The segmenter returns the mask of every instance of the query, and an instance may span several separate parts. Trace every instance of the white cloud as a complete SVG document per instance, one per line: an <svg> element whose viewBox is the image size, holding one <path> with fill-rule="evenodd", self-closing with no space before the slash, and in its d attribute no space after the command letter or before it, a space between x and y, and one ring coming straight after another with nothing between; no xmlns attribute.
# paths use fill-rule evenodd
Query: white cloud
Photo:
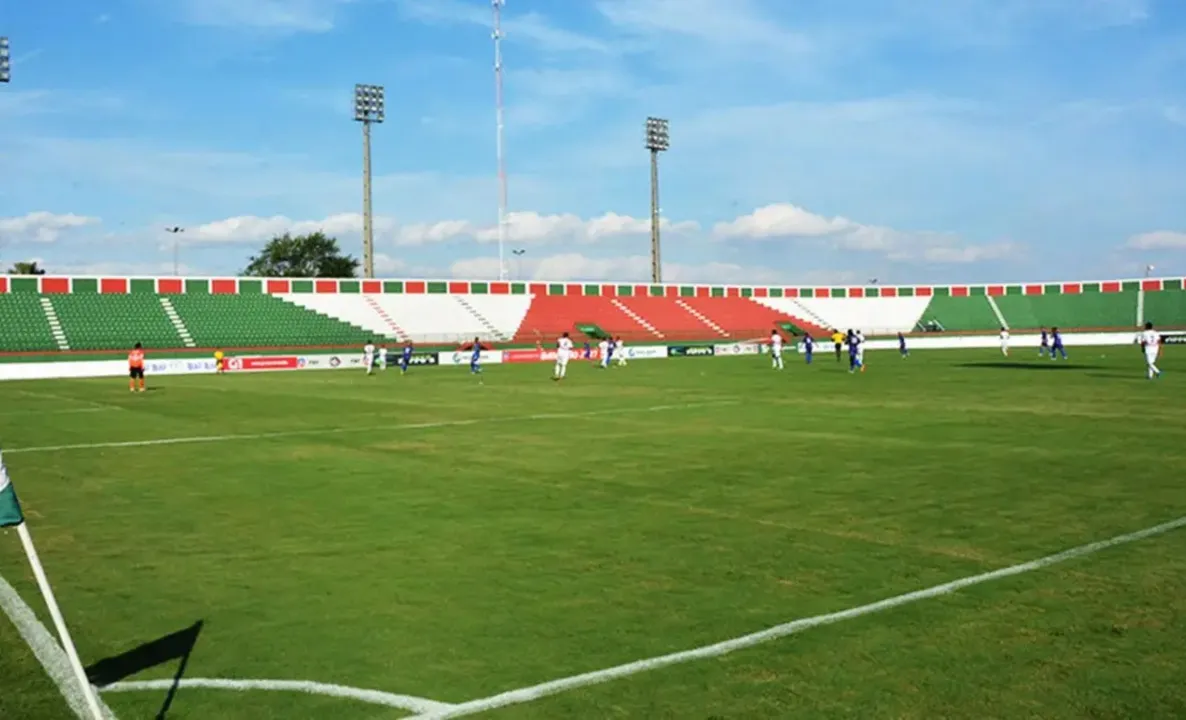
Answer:
<svg viewBox="0 0 1186 720"><path fill-rule="evenodd" d="M71 230L100 224L100 218L72 214L56 214L44 211L40 211L17 217L0 218L0 241L51 243L59 239L63 233Z"/></svg>
<svg viewBox="0 0 1186 720"><path fill-rule="evenodd" d="M179 4L179 9L187 22L197 25L226 28L242 28L290 33L295 32L324 33L333 29L339 7L354 0L185 0Z"/></svg>
<svg viewBox="0 0 1186 720"><path fill-rule="evenodd" d="M778 237L816 237L832 235L857 229L859 226L842 217L827 218L810 212L798 206L783 203L766 206L728 222L717 223L713 228L714 235L723 239L746 238L752 239Z"/></svg>
<svg viewBox="0 0 1186 720"><path fill-rule="evenodd" d="M534 212L512 212L507 215L506 239L508 243L535 245L563 242L591 243L604 239L650 233L650 220L611 213L589 219L570 214L547 215ZM334 237L354 237L361 234L363 223L361 213L340 213L318 220L297 220L281 215L268 217L240 216L222 219L186 229L181 242L192 245L203 244L208 245L263 242L282 233L301 234L319 231ZM377 215L373 218L376 243L390 243L400 246L420 246L468 239L483 243L498 242L497 224L482 226L463 219L401 225L392 217ZM663 218L660 226L669 233L690 233L699 229L695 222L673 222Z"/></svg>
<svg viewBox="0 0 1186 720"><path fill-rule="evenodd" d="M932 264L964 264L1017 257L1023 251L1020 246L1008 242L982 245L964 244L954 235L931 232L907 232L884 227L861 224L842 217L825 217L791 204L776 204L766 206L728 222L717 223L713 228L713 235L719 240L757 240L780 239L825 241L837 250L883 253L889 260L900 262L920 262Z"/></svg>
<svg viewBox="0 0 1186 720"><path fill-rule="evenodd" d="M1126 248L1137 250L1186 250L1186 232L1167 231L1163 230L1140 234L1130 237L1126 243Z"/></svg>
<svg viewBox="0 0 1186 720"><path fill-rule="evenodd" d="M228 218L186 229L182 242L186 244L225 244L261 242L286 233L297 235L318 232L337 237L362 234L363 216L357 213L339 213L320 220L296 220L279 215L269 217L241 216ZM377 240L384 236L392 236L396 227L395 219L385 216L373 216L373 230Z"/></svg>
<svg viewBox="0 0 1186 720"><path fill-rule="evenodd" d="M608 43L590 36L555 26L539 13L516 14L513 10L509 13L504 11L502 24L505 37L510 42L517 42L520 38L545 51L609 53L613 50ZM456 0L399 0L398 4L402 12L410 18L427 23L458 24L473 25L488 29L492 22L492 14L488 3L484 5Z"/></svg>

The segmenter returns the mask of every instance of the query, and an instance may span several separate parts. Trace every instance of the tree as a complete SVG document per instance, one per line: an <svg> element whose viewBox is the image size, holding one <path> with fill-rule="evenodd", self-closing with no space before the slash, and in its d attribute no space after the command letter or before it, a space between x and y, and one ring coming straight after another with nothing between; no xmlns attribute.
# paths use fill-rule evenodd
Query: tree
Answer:
<svg viewBox="0 0 1186 720"><path fill-rule="evenodd" d="M319 232L295 236L286 233L269 241L259 254L251 257L242 275L258 277L303 277L342 278L355 277L360 261L352 256L342 254L336 239Z"/></svg>
<svg viewBox="0 0 1186 720"><path fill-rule="evenodd" d="M31 261L27 262L15 262L12 267L8 270L8 274L19 275L43 275L47 272L38 265L37 261Z"/></svg>

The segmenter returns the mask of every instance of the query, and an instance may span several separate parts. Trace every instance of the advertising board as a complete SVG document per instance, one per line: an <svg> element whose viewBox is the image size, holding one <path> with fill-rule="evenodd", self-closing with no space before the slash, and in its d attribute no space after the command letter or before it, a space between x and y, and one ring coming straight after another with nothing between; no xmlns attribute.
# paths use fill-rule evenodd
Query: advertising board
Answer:
<svg viewBox="0 0 1186 720"><path fill-rule="evenodd" d="M710 357L715 355L715 348L712 346L668 346L667 351L668 357Z"/></svg>
<svg viewBox="0 0 1186 720"><path fill-rule="evenodd" d="M759 345L756 343L734 343L732 344L719 344L713 346L715 356L754 355L759 354Z"/></svg>
<svg viewBox="0 0 1186 720"><path fill-rule="evenodd" d="M437 354L439 365L467 366L470 364L472 354L470 351L460 350L453 352L445 352ZM483 350L480 354L480 358L479 362L485 364L498 364L502 362L503 351L489 351Z"/></svg>

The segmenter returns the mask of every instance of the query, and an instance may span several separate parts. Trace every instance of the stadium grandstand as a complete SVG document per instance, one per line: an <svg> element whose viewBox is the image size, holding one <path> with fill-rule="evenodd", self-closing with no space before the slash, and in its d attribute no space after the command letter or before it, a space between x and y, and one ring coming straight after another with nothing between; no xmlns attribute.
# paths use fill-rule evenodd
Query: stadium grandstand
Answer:
<svg viewBox="0 0 1186 720"><path fill-rule="evenodd" d="M833 328L860 328L869 336L902 333L995 333L1001 326L1017 332L1056 325L1067 330L1127 330L1151 320L1161 328L1186 328L1186 299L1181 278L1026 284L927 286L789 287L405 280L0 276L0 353L9 355L120 351L139 341L149 348L199 352L209 349L357 347L370 338L380 342L448 346L478 338L493 346L549 344L565 330L580 338L619 336L631 342L728 341L765 337L775 326L795 335L827 336Z"/></svg>

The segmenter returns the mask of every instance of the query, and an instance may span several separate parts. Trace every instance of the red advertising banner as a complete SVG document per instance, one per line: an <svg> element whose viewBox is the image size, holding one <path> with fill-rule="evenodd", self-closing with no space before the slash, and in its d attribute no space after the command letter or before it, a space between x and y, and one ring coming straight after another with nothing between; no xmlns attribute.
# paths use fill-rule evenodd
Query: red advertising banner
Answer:
<svg viewBox="0 0 1186 720"><path fill-rule="evenodd" d="M541 350L520 349L522 350L507 350L503 351L503 363L509 363L539 362L543 359Z"/></svg>
<svg viewBox="0 0 1186 720"><path fill-rule="evenodd" d="M288 370L300 368L303 364L298 356L260 356L258 357L251 357L233 358L231 364L232 369L248 371L253 370Z"/></svg>

